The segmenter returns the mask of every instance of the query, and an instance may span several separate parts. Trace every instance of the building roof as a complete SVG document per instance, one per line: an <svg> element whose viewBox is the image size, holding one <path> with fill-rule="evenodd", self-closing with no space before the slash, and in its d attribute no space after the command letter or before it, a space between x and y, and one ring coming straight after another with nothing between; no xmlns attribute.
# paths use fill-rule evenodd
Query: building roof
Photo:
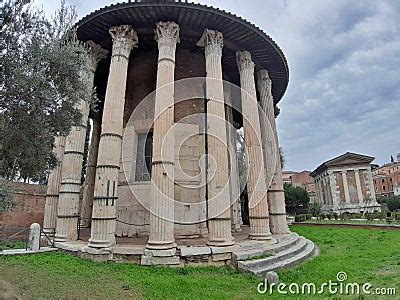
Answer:
<svg viewBox="0 0 400 300"><path fill-rule="evenodd" d="M373 157L355 153L350 152L346 152L346 153L329 160L323 163L314 170L310 175L313 177L315 177L327 169L333 167L339 167L351 165L361 165L370 164L375 158Z"/></svg>
<svg viewBox="0 0 400 300"><path fill-rule="evenodd" d="M111 38L108 31L111 26L130 24L138 33L140 47L155 47L154 34L155 23L159 21L173 21L180 25L180 34L181 46L195 48L197 42L202 35L205 28L217 30L224 34L224 42L223 65L224 71L233 83L239 83L235 52L242 50L250 51L257 70L267 68L273 84L272 89L275 103L279 102L286 90L289 78L289 71L286 59L282 51L272 38L259 28L246 20L226 11L209 6L181 1L165 0L161 1L151 0L138 0L110 5L94 11L83 18L77 23L77 30L78 38L83 41L92 40L109 50L111 46Z"/></svg>

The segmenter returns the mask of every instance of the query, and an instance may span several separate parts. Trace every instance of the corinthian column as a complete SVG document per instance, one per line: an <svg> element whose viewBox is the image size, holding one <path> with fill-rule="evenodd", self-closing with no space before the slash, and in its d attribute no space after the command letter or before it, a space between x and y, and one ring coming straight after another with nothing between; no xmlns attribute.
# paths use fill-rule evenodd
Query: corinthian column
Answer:
<svg viewBox="0 0 400 300"><path fill-rule="evenodd" d="M65 142L65 136L57 136L55 139L54 148L54 152L59 162L59 163L51 172L48 179L45 209L43 225L43 228L47 233L56 228L57 214L57 210L61 178L62 161L63 161Z"/></svg>
<svg viewBox="0 0 400 300"><path fill-rule="evenodd" d="M123 117L125 98L127 75L130 54L133 47L137 47L138 42L138 38L136 33L130 25L123 25L116 27L111 27L109 32L113 40L111 61L104 105L100 140L99 144L93 203L91 235L88 246L96 248L106 248L115 244L116 201L118 199L117 195L118 177L121 154L123 123Z"/></svg>
<svg viewBox="0 0 400 300"><path fill-rule="evenodd" d="M221 32L206 29L200 41L200 45L205 46L206 69L207 125L208 149L208 154L214 164L213 170L209 170L210 177L208 182L209 220L209 239L208 244L215 246L228 246L234 244L231 232L230 196L229 171L229 165L227 143L227 136L225 112L224 93L222 77L222 59L223 37Z"/></svg>
<svg viewBox="0 0 400 300"><path fill-rule="evenodd" d="M72 128L69 134L66 138L64 155L63 160L60 193L58 209L56 232L56 241L77 240L77 223L79 215L79 206L81 183L82 166L87 125L90 103L89 99L82 99L79 104L79 109L82 115L81 124ZM91 41L87 42L88 52L85 70L82 75L87 82L87 86L91 95L93 87L94 74L98 63L102 58L105 58L106 52L98 45Z"/></svg>
<svg viewBox="0 0 400 300"><path fill-rule="evenodd" d="M90 227L92 211L94 192L94 188L96 171L98 152L99 142L100 138L101 126L100 120L93 119L92 131L90 141L90 147L88 157L87 169L86 176L83 188L83 196L81 210L80 214L81 216L81 226L86 227Z"/></svg>
<svg viewBox="0 0 400 300"><path fill-rule="evenodd" d="M153 137L152 176L150 210L150 231L148 243L146 247L149 249L174 249L176 246L174 236L174 145L175 142L174 135L171 129L174 123L174 81L175 61L176 45L179 40L179 26L173 22L160 22L156 24L155 38L158 43L159 52L156 89Z"/></svg>
<svg viewBox="0 0 400 300"><path fill-rule="evenodd" d="M266 169L268 189L268 201L270 220L270 225L272 234L285 234L289 232L286 219L285 200L283 186L282 170L278 138L275 119L274 108L274 102L271 89L273 87L267 71L262 69L258 73L258 88L262 110L267 118L263 119L263 127L264 139L263 144L266 149Z"/></svg>
<svg viewBox="0 0 400 300"><path fill-rule="evenodd" d="M227 129L227 133L228 145L230 153L230 175L229 179L230 185L231 211L231 219L232 230L236 232L241 231L242 219L241 215L240 190L239 170L238 166L237 147L237 141L236 136L237 134L233 119L233 110L232 97L230 87L228 87L225 92L225 103L227 104L225 107L226 118L229 125Z"/></svg>
<svg viewBox="0 0 400 300"><path fill-rule="evenodd" d="M254 64L251 58L251 54L247 51L237 52L237 62L240 75L242 108L244 133L245 139L245 148L248 162L247 179L247 188L249 203L250 233L249 238L262 240L271 239L271 234L269 226L269 213L268 206L263 153L261 145L261 133L259 116L254 75Z"/></svg>

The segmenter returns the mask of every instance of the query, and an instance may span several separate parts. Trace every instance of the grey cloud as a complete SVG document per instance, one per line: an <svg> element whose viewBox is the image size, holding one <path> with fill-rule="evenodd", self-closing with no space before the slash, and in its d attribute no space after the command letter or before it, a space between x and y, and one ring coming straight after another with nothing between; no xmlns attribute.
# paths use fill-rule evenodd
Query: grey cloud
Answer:
<svg viewBox="0 0 400 300"><path fill-rule="evenodd" d="M262 28L280 45L287 57L290 69L290 81L288 89L280 104L281 114L278 119L279 138L284 150L287 164L286 168L295 170L312 169L324 161L347 151L352 151L375 156L376 162L381 164L388 161L391 155L400 152L399 131L400 97L400 1L364 1L328 0L321 1L275 0L203 0L201 3L215 6L236 13ZM76 5L80 17L114 1L99 0L95 1L69 0L69 4ZM39 0L48 12L54 9L59 1Z"/></svg>

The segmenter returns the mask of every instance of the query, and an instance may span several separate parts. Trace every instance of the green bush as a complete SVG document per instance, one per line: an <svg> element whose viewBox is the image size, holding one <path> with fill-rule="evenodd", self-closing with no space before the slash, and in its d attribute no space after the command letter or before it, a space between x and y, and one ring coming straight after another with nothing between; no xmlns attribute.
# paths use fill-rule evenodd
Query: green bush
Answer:
<svg viewBox="0 0 400 300"><path fill-rule="evenodd" d="M305 214L298 214L300 215L296 215L295 218L295 222L303 222L307 220L307 218Z"/></svg>
<svg viewBox="0 0 400 300"><path fill-rule="evenodd" d="M366 213L365 216L367 220L380 219L380 220L385 219L386 219L386 213L384 212L375 212L371 213Z"/></svg>
<svg viewBox="0 0 400 300"><path fill-rule="evenodd" d="M382 197L377 199L378 203L383 204L381 203L386 203L388 207L389 211L391 211L393 212L399 209L400 209L400 196L393 196L389 197Z"/></svg>

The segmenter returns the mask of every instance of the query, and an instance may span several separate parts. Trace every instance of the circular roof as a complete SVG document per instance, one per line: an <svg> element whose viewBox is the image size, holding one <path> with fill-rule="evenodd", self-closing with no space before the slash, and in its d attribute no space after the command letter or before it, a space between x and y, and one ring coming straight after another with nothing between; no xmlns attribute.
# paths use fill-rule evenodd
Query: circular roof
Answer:
<svg viewBox="0 0 400 300"><path fill-rule="evenodd" d="M154 34L155 23L159 21L175 21L180 27L180 33L181 47L196 47L196 43L202 35L205 28L217 30L223 33L224 39L223 67L224 71L232 82L239 82L235 52L245 50L250 51L257 70L267 69L273 84L272 91L276 104L282 98L288 85L289 71L286 59L281 49L268 35L255 25L231 13L209 6L180 1L166 0L161 1L153 0L137 0L139 1L114 4L94 11L79 21L77 30L78 38L83 41L92 40L98 43L107 49L111 49L111 38L108 31L111 26L130 24L138 32L139 40L139 47L155 47Z"/></svg>

